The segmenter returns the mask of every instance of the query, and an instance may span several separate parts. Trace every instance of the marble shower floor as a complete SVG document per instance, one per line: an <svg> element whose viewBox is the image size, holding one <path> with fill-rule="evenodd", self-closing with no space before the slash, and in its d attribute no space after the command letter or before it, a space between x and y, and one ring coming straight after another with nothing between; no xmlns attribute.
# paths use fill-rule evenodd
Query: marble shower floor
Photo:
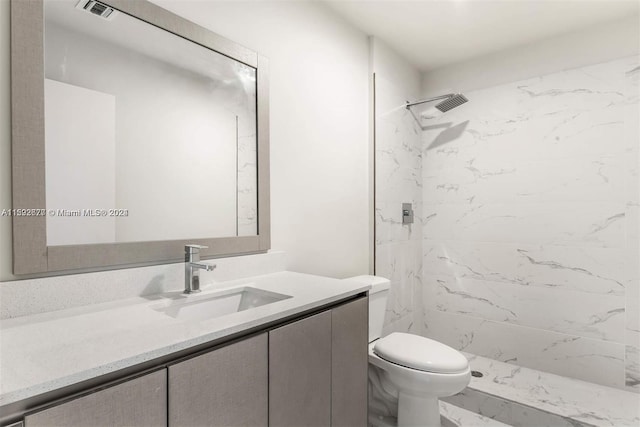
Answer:
<svg viewBox="0 0 640 427"><path fill-rule="evenodd" d="M455 405L440 401L441 427L511 427L506 424L485 416L467 410ZM395 417L381 417L375 420L369 419L369 427L397 427L397 421Z"/></svg>
<svg viewBox="0 0 640 427"><path fill-rule="evenodd" d="M472 412L451 404L441 401L440 406L441 421L442 427L510 427L508 425L491 418Z"/></svg>
<svg viewBox="0 0 640 427"><path fill-rule="evenodd" d="M513 365L465 353L470 362L471 368L484 374L481 378L472 377L469 387L459 395L446 400L451 403L462 406L469 410L507 423L514 426L533 426L544 425L573 426L577 425L618 427L629 426L640 426L640 394L599 385Z"/></svg>

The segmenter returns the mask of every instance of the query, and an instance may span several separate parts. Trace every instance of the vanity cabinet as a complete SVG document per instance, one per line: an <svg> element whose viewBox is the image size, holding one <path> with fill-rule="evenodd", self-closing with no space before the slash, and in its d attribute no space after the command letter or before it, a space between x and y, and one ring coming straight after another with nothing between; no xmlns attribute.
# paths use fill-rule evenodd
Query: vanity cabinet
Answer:
<svg viewBox="0 0 640 427"><path fill-rule="evenodd" d="M368 298L362 298L327 311L269 331L269 424L274 427L287 426L315 426L350 427L367 425L368 325Z"/></svg>
<svg viewBox="0 0 640 427"><path fill-rule="evenodd" d="M169 400L169 427L196 426L224 427L229 426L268 426L268 333L262 334L231 344L168 367Z"/></svg>
<svg viewBox="0 0 640 427"><path fill-rule="evenodd" d="M332 351L331 381L332 385L331 396L331 427L342 427L367 426L368 392L368 298L362 298L333 309L331 315L332 343L331 347Z"/></svg>
<svg viewBox="0 0 640 427"><path fill-rule="evenodd" d="M167 391L166 370L162 369L152 373L115 385L26 416L24 420L25 427L63 426L74 427L84 427L88 426L101 427L131 426L142 427L158 427L167 425L166 415L167 411Z"/></svg>
<svg viewBox="0 0 640 427"><path fill-rule="evenodd" d="M368 298L361 297L272 325L266 325L223 345L212 342L208 350L171 356L167 360L154 365L155 371L148 374L123 378L120 382L70 396L63 400L57 397L56 406L46 403L24 417L24 427L54 426L79 427L91 426L98 427L124 426L149 427L217 426L326 427L354 427L367 425L367 374Z"/></svg>
<svg viewBox="0 0 640 427"><path fill-rule="evenodd" d="M269 425L275 427L317 426L322 427L331 425L331 310L289 324L269 332L269 393Z"/></svg>

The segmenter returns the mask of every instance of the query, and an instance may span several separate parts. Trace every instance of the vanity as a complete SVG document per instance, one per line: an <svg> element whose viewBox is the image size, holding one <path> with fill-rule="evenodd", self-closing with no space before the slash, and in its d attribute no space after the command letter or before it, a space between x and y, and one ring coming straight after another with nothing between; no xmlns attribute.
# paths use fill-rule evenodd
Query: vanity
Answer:
<svg viewBox="0 0 640 427"><path fill-rule="evenodd" d="M13 281L0 283L0 425L49 426L365 426L367 421L367 362L368 286L351 282L285 271L284 266L250 270L244 260L270 256L269 86L267 58L145 0L11 0L12 157L12 208L2 215L11 215L13 235Z"/></svg>
<svg viewBox="0 0 640 427"><path fill-rule="evenodd" d="M2 375L0 402L2 426L21 421L26 426L107 426L124 425L147 426L237 426L343 426L366 425L367 407L367 372L368 288L350 282L285 271L206 286L198 295L184 295L180 290L3 320L0 324Z"/></svg>

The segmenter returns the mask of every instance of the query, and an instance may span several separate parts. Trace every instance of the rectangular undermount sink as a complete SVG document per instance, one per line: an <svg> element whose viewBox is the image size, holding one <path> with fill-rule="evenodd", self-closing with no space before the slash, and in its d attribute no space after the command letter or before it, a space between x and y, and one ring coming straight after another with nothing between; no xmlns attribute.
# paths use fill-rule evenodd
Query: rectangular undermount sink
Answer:
<svg viewBox="0 0 640 427"><path fill-rule="evenodd" d="M291 298L291 296L255 288L251 287L242 287L222 291L211 294L203 295L193 295L183 296L155 309L179 320L205 320L223 316L247 310Z"/></svg>

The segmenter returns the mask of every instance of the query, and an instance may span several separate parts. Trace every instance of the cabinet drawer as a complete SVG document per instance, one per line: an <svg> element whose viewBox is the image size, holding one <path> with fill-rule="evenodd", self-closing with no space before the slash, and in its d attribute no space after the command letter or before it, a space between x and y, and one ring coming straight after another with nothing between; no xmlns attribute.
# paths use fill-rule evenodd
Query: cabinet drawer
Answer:
<svg viewBox="0 0 640 427"><path fill-rule="evenodd" d="M269 424L272 427L308 427L312 426L325 427L331 425L331 311L327 311L270 331L269 338Z"/></svg>
<svg viewBox="0 0 640 427"><path fill-rule="evenodd" d="M90 394L27 416L25 418L25 427L63 426L68 427L117 427L122 426L151 427L166 426L166 413L167 409L166 400L167 393L166 370L163 369Z"/></svg>
<svg viewBox="0 0 640 427"><path fill-rule="evenodd" d="M363 298L332 309L332 412L331 423L332 427L367 426L368 383L368 298Z"/></svg>
<svg viewBox="0 0 640 427"><path fill-rule="evenodd" d="M225 427L232 426L268 426L268 333L263 334L234 343L169 367L168 381L169 385L169 427L195 426Z"/></svg>

